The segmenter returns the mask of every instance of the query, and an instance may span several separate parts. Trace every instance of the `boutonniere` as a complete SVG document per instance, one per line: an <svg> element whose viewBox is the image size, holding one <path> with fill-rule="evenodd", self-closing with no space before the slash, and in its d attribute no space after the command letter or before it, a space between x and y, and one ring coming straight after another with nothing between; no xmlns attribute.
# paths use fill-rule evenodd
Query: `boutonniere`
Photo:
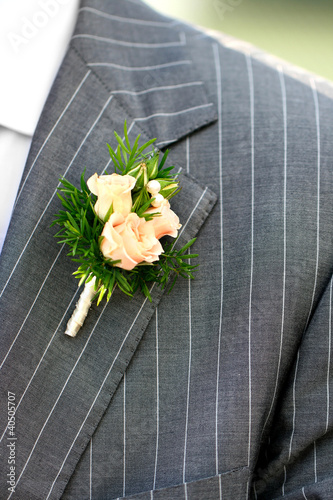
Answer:
<svg viewBox="0 0 333 500"><path fill-rule="evenodd" d="M153 147L154 138L139 147L140 134L131 146L128 138L127 127L125 122L123 139L114 131L118 145L115 151L108 145L115 172L111 174L105 172L101 175L95 174L85 181L83 171L79 189L64 178L60 179L61 184L58 194L64 210L60 210L52 225L57 224L62 228L55 236L63 244L67 244L70 249L68 254L80 267L72 274L80 280L78 286L85 285L72 316L67 325L66 334L75 337L86 317L91 304L96 299L98 305L105 295L108 302L116 286L130 298L139 288L150 301L150 284L155 283L164 288L172 276L170 291L179 276L193 278L192 272L196 266L190 264L187 259L197 257L197 254L188 254L188 248L195 242L194 238L179 250L174 250L175 240L160 241L165 235L176 239L181 225L178 216L171 210L170 199L180 191L178 175L172 174L173 166L166 167L167 150L160 161L160 153Z"/></svg>

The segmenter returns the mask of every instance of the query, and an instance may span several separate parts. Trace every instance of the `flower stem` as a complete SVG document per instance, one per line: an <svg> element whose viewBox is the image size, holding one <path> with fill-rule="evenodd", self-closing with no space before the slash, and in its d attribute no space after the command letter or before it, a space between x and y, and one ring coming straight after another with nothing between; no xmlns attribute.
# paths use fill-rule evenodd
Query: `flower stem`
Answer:
<svg viewBox="0 0 333 500"><path fill-rule="evenodd" d="M74 311L70 319L67 324L65 334L71 337L75 337L83 324L90 308L92 300L96 293L96 291L94 287L95 283L95 277L93 277L92 280L85 284L84 288L77 303Z"/></svg>

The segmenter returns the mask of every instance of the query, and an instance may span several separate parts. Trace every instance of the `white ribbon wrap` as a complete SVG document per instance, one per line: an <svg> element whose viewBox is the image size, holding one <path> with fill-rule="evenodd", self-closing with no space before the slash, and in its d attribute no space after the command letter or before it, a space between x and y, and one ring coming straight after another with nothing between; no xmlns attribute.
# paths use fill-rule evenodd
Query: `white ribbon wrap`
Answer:
<svg viewBox="0 0 333 500"><path fill-rule="evenodd" d="M95 281L95 276L91 281L85 284L84 288L77 303L74 311L70 319L67 324L65 334L72 337L76 337L77 334L84 322L90 308L92 300L97 291L94 289Z"/></svg>

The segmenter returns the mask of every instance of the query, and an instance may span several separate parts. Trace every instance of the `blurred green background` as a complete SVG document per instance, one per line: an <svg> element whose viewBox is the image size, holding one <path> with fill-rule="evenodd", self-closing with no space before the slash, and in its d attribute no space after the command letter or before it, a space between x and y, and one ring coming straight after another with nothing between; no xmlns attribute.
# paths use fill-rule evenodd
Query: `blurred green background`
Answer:
<svg viewBox="0 0 333 500"><path fill-rule="evenodd" d="M309 71L333 80L333 0L144 0L157 10L168 15L189 21L189 22L223 32L251 43L264 50Z"/></svg>

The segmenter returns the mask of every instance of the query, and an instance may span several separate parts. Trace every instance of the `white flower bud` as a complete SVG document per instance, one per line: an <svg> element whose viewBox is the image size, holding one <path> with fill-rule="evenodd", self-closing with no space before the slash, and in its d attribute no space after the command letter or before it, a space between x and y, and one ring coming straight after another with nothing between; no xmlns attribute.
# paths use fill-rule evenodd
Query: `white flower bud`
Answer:
<svg viewBox="0 0 333 500"><path fill-rule="evenodd" d="M155 195L160 191L161 187L160 183L156 180L152 180L147 183L147 190L150 194L154 196Z"/></svg>
<svg viewBox="0 0 333 500"><path fill-rule="evenodd" d="M164 200L164 199L163 195L159 194L155 194L157 195L154 195L154 201L152 201L151 205L156 208L160 207Z"/></svg>

